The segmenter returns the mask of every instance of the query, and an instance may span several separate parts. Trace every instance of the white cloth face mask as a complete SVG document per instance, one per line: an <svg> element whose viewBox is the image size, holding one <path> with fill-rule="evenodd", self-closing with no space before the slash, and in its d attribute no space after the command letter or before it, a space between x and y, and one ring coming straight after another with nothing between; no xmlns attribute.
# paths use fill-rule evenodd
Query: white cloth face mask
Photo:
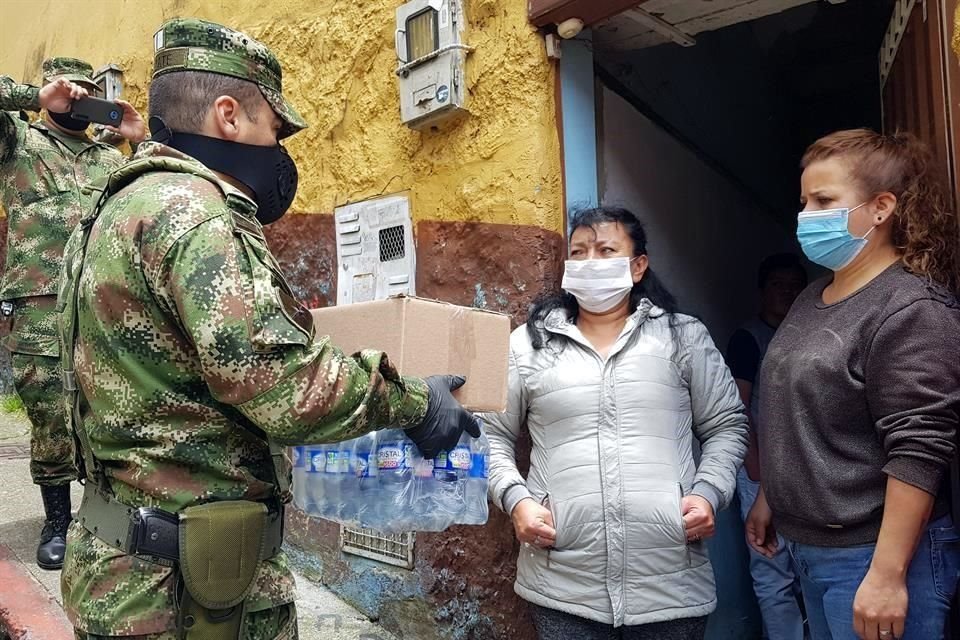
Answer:
<svg viewBox="0 0 960 640"><path fill-rule="evenodd" d="M631 269L632 259L625 257L583 260L567 260L561 287L575 297L582 308L593 313L605 313L616 307L628 296L634 285Z"/></svg>

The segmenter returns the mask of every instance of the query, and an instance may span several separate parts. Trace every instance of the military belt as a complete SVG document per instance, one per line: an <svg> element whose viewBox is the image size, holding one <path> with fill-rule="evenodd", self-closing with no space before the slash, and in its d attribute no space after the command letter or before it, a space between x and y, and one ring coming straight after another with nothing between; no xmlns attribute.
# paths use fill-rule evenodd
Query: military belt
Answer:
<svg viewBox="0 0 960 640"><path fill-rule="evenodd" d="M83 498L78 514L78 521L85 529L105 543L118 549L128 555L137 556L162 565L172 566L180 561L179 538L180 517L176 514L155 508L128 506L105 494L90 482L85 485ZM271 558L278 554L282 545L284 513L283 507L277 501L277 509L269 509L265 541L265 558Z"/></svg>

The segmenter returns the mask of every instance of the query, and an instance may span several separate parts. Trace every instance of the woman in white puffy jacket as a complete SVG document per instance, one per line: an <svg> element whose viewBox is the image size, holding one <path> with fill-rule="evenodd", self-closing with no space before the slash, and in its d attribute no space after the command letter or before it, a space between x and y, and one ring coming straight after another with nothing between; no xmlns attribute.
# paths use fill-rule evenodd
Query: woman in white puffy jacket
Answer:
<svg viewBox="0 0 960 640"><path fill-rule="evenodd" d="M541 640L702 639L708 615L716 606L714 578L703 540L714 534L714 515L728 504L735 490L735 476L747 449L747 420L734 381L705 327L697 319L677 313L676 303L650 270L643 227L633 214L623 209L603 208L586 210L574 218L561 295L541 301L532 311L529 322L511 336L509 398L506 413L485 415L491 447L490 482L492 500L511 516L521 547L515 591L530 603ZM516 467L515 442L525 423L533 441L530 471L525 479ZM694 460L694 437L700 442L700 464Z"/></svg>

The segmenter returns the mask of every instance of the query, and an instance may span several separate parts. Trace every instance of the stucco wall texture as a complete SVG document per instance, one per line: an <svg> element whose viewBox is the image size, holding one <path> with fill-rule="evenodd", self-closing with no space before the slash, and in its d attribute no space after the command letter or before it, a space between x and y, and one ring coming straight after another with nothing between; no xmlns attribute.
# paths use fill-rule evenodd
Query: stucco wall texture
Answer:
<svg viewBox="0 0 960 640"><path fill-rule="evenodd" d="M287 142L301 171L301 183L292 211L330 213L335 206L409 188L415 220L468 221L536 226L556 232L562 228L560 154L556 129L553 84L554 70L545 57L542 40L526 22L526 0L467 0L467 42L476 48L466 67L471 118L420 134L400 124L394 39L396 0L339 1L335 0L162 0L95 0L83 2L4 0L0 25L0 73L38 84L40 64L48 55L70 55L87 59L95 68L112 61L124 68L124 97L145 111L152 63L152 34L165 19L176 16L196 16L228 24L262 40L276 52L284 69L284 90L311 126Z"/></svg>

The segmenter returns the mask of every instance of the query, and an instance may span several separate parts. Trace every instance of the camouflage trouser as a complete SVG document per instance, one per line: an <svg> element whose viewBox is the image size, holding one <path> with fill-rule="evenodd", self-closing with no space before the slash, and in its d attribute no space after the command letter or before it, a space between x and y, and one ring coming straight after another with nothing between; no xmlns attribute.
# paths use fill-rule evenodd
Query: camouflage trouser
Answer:
<svg viewBox="0 0 960 640"><path fill-rule="evenodd" d="M31 426L31 476L35 484L52 486L66 484L77 478L73 456L73 439L65 424L65 409L56 333L55 299L50 296L15 300L11 334L5 340L6 347L11 351L15 388L23 403Z"/></svg>
<svg viewBox="0 0 960 640"><path fill-rule="evenodd" d="M298 640L298 633L295 603L291 603L284 606L248 614L242 635L240 640ZM90 634L75 630L75 640L178 640L177 634L172 632L156 634L129 636L106 636Z"/></svg>

